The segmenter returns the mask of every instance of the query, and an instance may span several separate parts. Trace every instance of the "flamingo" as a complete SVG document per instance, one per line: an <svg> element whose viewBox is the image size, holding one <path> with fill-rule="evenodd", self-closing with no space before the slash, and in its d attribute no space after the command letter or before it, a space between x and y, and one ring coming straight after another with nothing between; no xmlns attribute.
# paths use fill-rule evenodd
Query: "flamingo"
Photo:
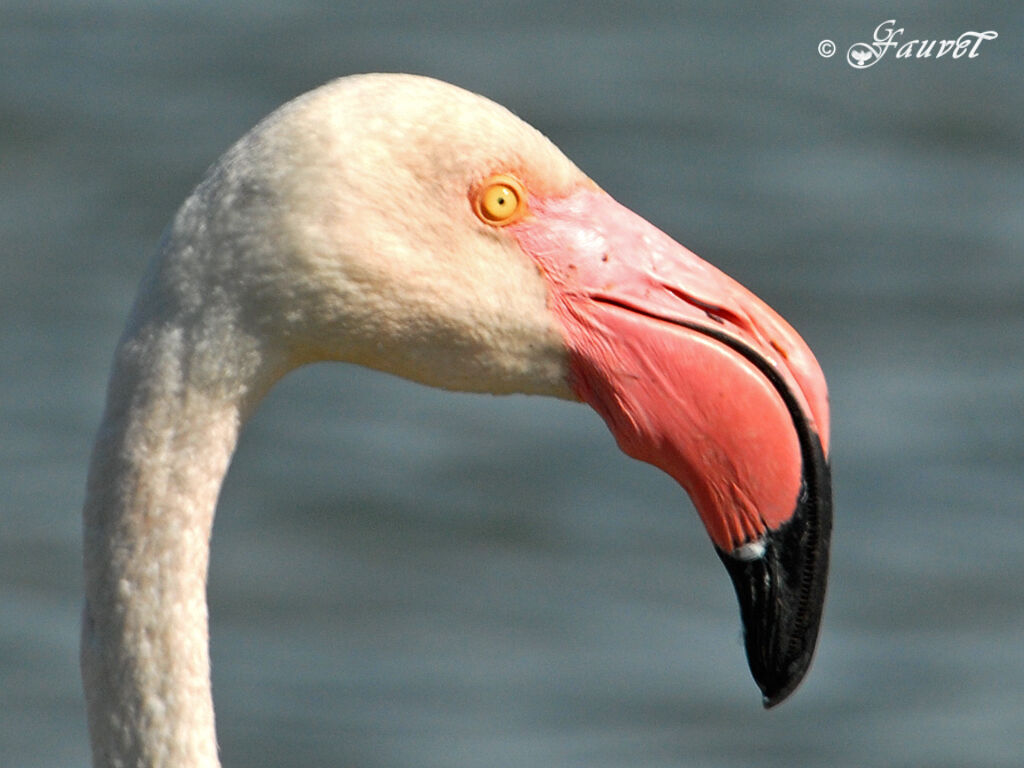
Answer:
<svg viewBox="0 0 1024 768"><path fill-rule="evenodd" d="M817 639L826 584L831 516L827 391L823 374L805 342L767 304L611 198L540 133L492 101L453 86L417 75L371 74L339 79L292 100L259 123L215 164L174 217L144 278L115 354L104 413L91 459L83 514L85 591L80 658L95 767L219 766L209 668L206 581L214 506L240 430L265 393L289 370L316 360L348 361L449 390L546 395L588 403L602 416L624 453L667 471L688 492L737 590L750 669L768 707L788 697L808 670Z"/></svg>

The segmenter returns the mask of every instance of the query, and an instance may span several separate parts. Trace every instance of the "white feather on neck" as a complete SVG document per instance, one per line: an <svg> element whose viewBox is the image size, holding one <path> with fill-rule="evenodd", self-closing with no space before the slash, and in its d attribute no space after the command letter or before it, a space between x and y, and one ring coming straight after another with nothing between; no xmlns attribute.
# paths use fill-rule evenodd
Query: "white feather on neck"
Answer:
<svg viewBox="0 0 1024 768"><path fill-rule="evenodd" d="M491 171L516 170L541 180L550 194L587 180L547 139L494 103L434 81L406 76L365 76L337 81L285 105L224 155L180 210L143 285L115 359L104 416L92 458L84 514L86 597L81 659L96 766L218 766L209 672L206 590L209 541L218 492L244 420L275 381L294 366L325 359L352 361L436 386L462 390L539 393L572 399L566 380L566 350L547 304L546 284L528 258L473 218L465 190Z"/></svg>

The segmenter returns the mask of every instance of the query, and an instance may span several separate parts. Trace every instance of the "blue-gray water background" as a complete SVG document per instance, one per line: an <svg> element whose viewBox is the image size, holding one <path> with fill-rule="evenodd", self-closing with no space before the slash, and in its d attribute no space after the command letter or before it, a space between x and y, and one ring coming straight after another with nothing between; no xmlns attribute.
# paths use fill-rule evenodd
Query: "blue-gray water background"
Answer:
<svg viewBox="0 0 1024 768"><path fill-rule="evenodd" d="M88 450L99 419L109 359L143 268L166 222L209 164L262 115L299 93L336 76L375 69L426 73L484 93L539 127L608 191L760 294L799 329L818 355L832 386L836 503L833 573L818 657L804 686L778 710L762 711L743 656L735 597L688 501L670 479L621 455L598 417L582 406L537 399L452 395L340 364L311 367L283 380L246 429L219 503L210 587L215 695L223 760L227 766L632 766L1019 766L1024 764L1024 81L1024 9L1014 2L650 3L416 3L251 2L137 4L4 0L0 13L0 766L18 768L85 766L88 752L77 666L80 508ZM999 32L972 60L883 60L865 72L849 68L842 53L890 17L912 38L954 37L967 29ZM830 60L816 51L827 37L840 49Z"/></svg>

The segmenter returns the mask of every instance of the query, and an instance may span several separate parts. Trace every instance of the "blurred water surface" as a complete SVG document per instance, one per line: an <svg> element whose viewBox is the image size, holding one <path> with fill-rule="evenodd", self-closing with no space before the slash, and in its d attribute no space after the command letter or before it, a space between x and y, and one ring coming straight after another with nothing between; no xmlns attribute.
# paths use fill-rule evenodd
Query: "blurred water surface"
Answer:
<svg viewBox="0 0 1024 768"><path fill-rule="evenodd" d="M1024 12L1010 2L836 3L637 4L461 3L186 2L160 5L6 0L0 14L0 765L26 768L86 765L88 749L77 669L79 519L88 449L99 418L109 359L142 270L165 224L204 170L232 141L277 104L334 76L376 70L427 73L484 93L537 125L608 191L753 289L793 322L816 351L829 378L833 402L836 517L832 582L818 658L803 688L780 709L763 712L746 669L732 590L684 494L668 478L619 454L598 417L583 407L537 399L450 395L344 365L314 367L292 374L274 390L245 432L219 504L210 587L215 695L223 762L228 766L865 766L1020 766L1024 760L1024 472L1024 168ZM843 62L843 51L893 16L911 40L993 28L1000 34L971 60L885 60L860 73ZM825 37L841 50L829 60L816 52Z"/></svg>

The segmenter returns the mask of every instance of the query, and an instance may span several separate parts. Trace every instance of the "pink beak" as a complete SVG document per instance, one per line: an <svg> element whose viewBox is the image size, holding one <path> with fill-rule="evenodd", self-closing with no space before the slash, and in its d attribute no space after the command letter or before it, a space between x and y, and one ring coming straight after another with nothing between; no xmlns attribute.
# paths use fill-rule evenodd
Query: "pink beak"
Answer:
<svg viewBox="0 0 1024 768"><path fill-rule="evenodd" d="M602 415L624 452L667 471L688 491L733 581L740 602L749 664L768 707L780 702L796 688L809 667L818 634L826 586L832 506L828 450L829 412L825 379L810 349L789 325L760 299L601 191L584 188L566 197L530 199L531 215L507 228L545 274L570 353L573 390Z"/></svg>

